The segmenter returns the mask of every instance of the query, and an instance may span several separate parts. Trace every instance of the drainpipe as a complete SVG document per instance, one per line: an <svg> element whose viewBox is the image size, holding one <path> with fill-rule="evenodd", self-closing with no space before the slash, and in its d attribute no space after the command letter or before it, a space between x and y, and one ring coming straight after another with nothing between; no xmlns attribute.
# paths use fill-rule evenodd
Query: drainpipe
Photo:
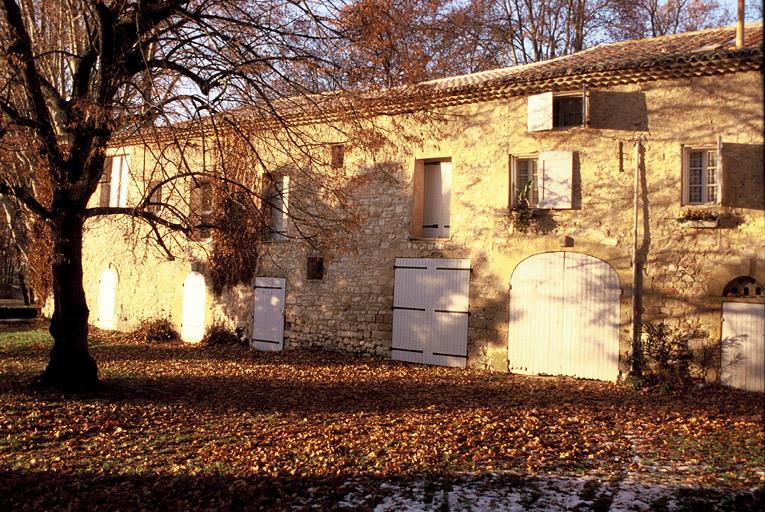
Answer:
<svg viewBox="0 0 765 512"><path fill-rule="evenodd" d="M744 0L738 0L738 11L736 33L736 42L735 44L736 48L740 48L744 46L744 7Z"/></svg>
<svg viewBox="0 0 765 512"><path fill-rule="evenodd" d="M637 253L638 247L638 214L639 216L638 203L639 181L641 162L642 145L641 141L637 141L635 145L635 161L633 191L633 219L632 242L632 332L632 351L633 355L642 350L641 345L641 328L638 316L638 282L639 278L638 271ZM634 357L631 369L631 374L635 375L639 375L642 369L636 365Z"/></svg>

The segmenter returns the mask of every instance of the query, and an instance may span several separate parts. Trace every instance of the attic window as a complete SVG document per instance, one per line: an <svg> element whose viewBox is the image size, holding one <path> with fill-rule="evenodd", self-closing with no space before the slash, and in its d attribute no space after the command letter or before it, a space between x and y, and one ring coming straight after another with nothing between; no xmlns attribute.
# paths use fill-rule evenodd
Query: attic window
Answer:
<svg viewBox="0 0 765 512"><path fill-rule="evenodd" d="M541 131L589 125L588 103L588 93L584 86L581 92L563 93L555 93L549 92L528 97L528 111L527 128L529 132Z"/></svg>
<svg viewBox="0 0 765 512"><path fill-rule="evenodd" d="M324 262L323 257L307 257L307 280L322 280L324 275Z"/></svg>

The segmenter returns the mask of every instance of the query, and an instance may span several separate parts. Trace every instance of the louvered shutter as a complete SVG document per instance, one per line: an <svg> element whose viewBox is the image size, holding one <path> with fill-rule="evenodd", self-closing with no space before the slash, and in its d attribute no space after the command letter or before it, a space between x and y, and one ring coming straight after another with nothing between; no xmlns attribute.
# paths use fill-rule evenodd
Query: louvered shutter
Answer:
<svg viewBox="0 0 765 512"><path fill-rule="evenodd" d="M553 93L549 92L528 97L528 109L527 128L529 132L549 130L553 129Z"/></svg>
<svg viewBox="0 0 765 512"><path fill-rule="evenodd" d="M572 208L573 157L573 153L566 151L540 152L538 159L539 199L537 208L546 209L561 209Z"/></svg>

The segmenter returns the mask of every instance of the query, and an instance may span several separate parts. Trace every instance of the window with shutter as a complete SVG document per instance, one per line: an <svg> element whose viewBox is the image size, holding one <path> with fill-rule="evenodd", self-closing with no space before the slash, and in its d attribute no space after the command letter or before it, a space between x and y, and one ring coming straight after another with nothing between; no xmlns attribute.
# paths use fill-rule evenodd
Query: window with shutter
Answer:
<svg viewBox="0 0 765 512"><path fill-rule="evenodd" d="M448 238L450 234L450 216L452 177L451 161L418 161L415 170L415 182L412 230L412 235L424 238Z"/></svg>
<svg viewBox="0 0 765 512"><path fill-rule="evenodd" d="M127 206L127 202L129 181L129 176L128 155L114 155L108 159L111 163L110 196L109 205L113 207L123 207Z"/></svg>
<svg viewBox="0 0 765 512"><path fill-rule="evenodd" d="M268 217L269 237L270 240L279 241L287 240L288 212L289 177L285 175L273 177L269 184L266 193L266 205Z"/></svg>
<svg viewBox="0 0 765 512"><path fill-rule="evenodd" d="M149 182L147 190L148 200L147 211L157 214L161 213L162 205L162 192L161 181L157 180L153 180Z"/></svg>
<svg viewBox="0 0 765 512"><path fill-rule="evenodd" d="M684 146L682 153L682 172L683 204L699 205L704 204L721 204L721 200L722 162L721 154L723 146L719 140L717 146Z"/></svg>
<svg viewBox="0 0 765 512"><path fill-rule="evenodd" d="M536 207L538 203L539 193L538 170L538 158L535 154L534 155L518 156L511 157L511 181L510 186L511 194L509 207L514 207L520 199L526 199L530 207Z"/></svg>
<svg viewBox="0 0 765 512"><path fill-rule="evenodd" d="M99 182L99 206L106 207L110 206L112 173L113 163L113 157L109 156L104 159L104 169Z"/></svg>
<svg viewBox="0 0 765 512"><path fill-rule="evenodd" d="M197 240L208 240L211 236L210 228L203 225L210 224L212 219L213 193L212 183L208 181L195 180L191 185L190 202L190 219L194 227L194 235Z"/></svg>
<svg viewBox="0 0 765 512"><path fill-rule="evenodd" d="M588 124L587 101L587 91L584 87L581 92L555 93L549 92L527 97L528 110L527 127L529 132L552 130L552 129L584 126Z"/></svg>

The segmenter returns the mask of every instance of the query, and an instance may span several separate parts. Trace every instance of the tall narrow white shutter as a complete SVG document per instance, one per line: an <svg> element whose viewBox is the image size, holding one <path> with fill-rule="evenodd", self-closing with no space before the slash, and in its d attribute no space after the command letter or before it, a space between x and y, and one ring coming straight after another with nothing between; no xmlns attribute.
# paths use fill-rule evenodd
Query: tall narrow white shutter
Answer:
<svg viewBox="0 0 765 512"><path fill-rule="evenodd" d="M548 92L528 97L528 109L527 128L529 132L549 130L553 129L553 92Z"/></svg>
<svg viewBox="0 0 765 512"><path fill-rule="evenodd" d="M539 193L538 208L557 209L572 208L573 160L573 153L568 151L553 151L549 152L539 152L538 167Z"/></svg>
<svg viewBox="0 0 765 512"><path fill-rule="evenodd" d="M430 238L440 237L442 225L442 206L443 198L441 164L437 162L435 163L426 163L424 166L424 195L423 200L422 233L423 237Z"/></svg>
<svg viewBox="0 0 765 512"><path fill-rule="evenodd" d="M110 172L111 179L110 180L110 192L109 207L115 207L119 206L120 200L120 184L122 180L121 173L122 158L119 156L114 156L111 160L112 165Z"/></svg>
<svg viewBox="0 0 765 512"><path fill-rule="evenodd" d="M452 177L452 171L451 162L441 162L440 166L441 184L440 220L439 218L440 232L439 236L444 238L449 237L450 231L450 215L451 199Z"/></svg>
<svg viewBox="0 0 765 512"><path fill-rule="evenodd" d="M722 136L718 135L716 147L716 180L718 189L717 192L717 204L722 206L723 194L723 182L724 178L723 167L723 145Z"/></svg>

